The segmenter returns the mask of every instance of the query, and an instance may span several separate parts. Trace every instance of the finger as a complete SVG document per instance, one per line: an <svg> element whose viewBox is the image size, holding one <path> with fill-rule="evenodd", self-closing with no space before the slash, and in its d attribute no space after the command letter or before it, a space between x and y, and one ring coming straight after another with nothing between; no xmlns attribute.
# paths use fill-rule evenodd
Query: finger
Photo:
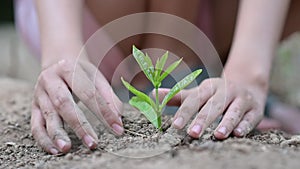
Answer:
<svg viewBox="0 0 300 169"><path fill-rule="evenodd" d="M103 75L97 69L94 82L97 92L98 93L105 99L108 106L109 110L107 111L102 111L103 116L108 123L108 124L112 129L115 134L120 135L124 132L123 125L121 118L123 106L123 104L119 98L115 93L110 85ZM91 72L92 68L90 68L89 71L86 68L85 70L89 76L90 79L92 79ZM119 121L114 121L116 120L115 116L108 117L111 115L111 109L113 113L115 113L119 119ZM103 99L99 97L98 97L97 99ZM103 107L104 110L107 108Z"/></svg>
<svg viewBox="0 0 300 169"><path fill-rule="evenodd" d="M207 102L196 116L195 118L188 129L188 134L193 137L195 138L199 138L207 127L213 122L222 114L229 104L233 100L233 96L232 93L228 92L229 93L225 94L224 90L217 90L217 91Z"/></svg>
<svg viewBox="0 0 300 169"><path fill-rule="evenodd" d="M181 91L174 96L167 104L169 106L180 106L183 100L187 97L189 92L187 91L189 90L183 90ZM159 88L158 91L159 101L162 102L166 95L169 93L170 89L166 88ZM155 90L154 90L151 92L153 97L155 97Z"/></svg>
<svg viewBox="0 0 300 169"><path fill-rule="evenodd" d="M196 112L203 106L212 95L213 93L208 91L204 91L201 87L197 88L190 89L191 93L190 91L191 94L186 97L186 99L185 99L175 115L173 123L173 126L178 129L182 129Z"/></svg>
<svg viewBox="0 0 300 169"><path fill-rule="evenodd" d="M257 125L256 129L257 129L261 131L266 131L272 129L282 130L282 127L281 123L277 120L272 119L268 118L263 118L263 120Z"/></svg>
<svg viewBox="0 0 300 169"><path fill-rule="evenodd" d="M279 121L272 119L267 118L263 118L263 120L258 124L259 125L255 128L261 131L266 131L271 129L275 129L279 130L282 129L282 126Z"/></svg>
<svg viewBox="0 0 300 169"><path fill-rule="evenodd" d="M85 75L88 74L87 78L91 79L92 80L87 80L85 81L89 82L89 86L94 87L93 91L94 90L96 94L95 96L96 104L99 107L96 107L99 113L98 114L99 119L107 123L107 126L110 127L115 134L120 135L124 132L123 125L121 119L121 111L122 103L117 96L116 96L111 87L103 75L97 69L89 67L90 68L86 68L86 72L78 70L78 72L80 72Z"/></svg>
<svg viewBox="0 0 300 169"><path fill-rule="evenodd" d="M206 93L210 93L210 95L212 95L214 94L216 90L216 86L214 82L213 84L214 79L206 79L199 85L197 91L196 88L182 90L171 99L167 104L169 106L180 106L185 99L190 95L196 94L195 93L196 91L197 95L199 93L205 92ZM162 101L167 94L168 94L171 89L165 88L161 88L158 90L160 102L161 101ZM152 94L155 98L155 92L153 89Z"/></svg>
<svg viewBox="0 0 300 169"><path fill-rule="evenodd" d="M59 115L56 111L51 102L48 95L44 92L40 92L37 102L38 102L40 109L44 118L46 122L46 126L47 132L52 141L56 143L56 144L59 148L61 152L66 153L70 150L71 146L71 142L66 132L63 127L63 123L62 120Z"/></svg>
<svg viewBox="0 0 300 169"><path fill-rule="evenodd" d="M122 105L123 105L119 98L116 95L112 89L111 85L109 83L104 76L98 69L91 64L84 64L82 68L83 68L84 72L88 75L89 78L95 85L97 92L98 93L105 98L110 109L119 116L121 116L122 110Z"/></svg>
<svg viewBox="0 0 300 169"><path fill-rule="evenodd" d="M251 103L247 102L247 101L240 97L238 97L231 103L222 119L222 120L216 129L214 133L214 136L219 139L224 139L228 137L229 135L238 124L242 118L245 113L251 108Z"/></svg>
<svg viewBox="0 0 300 169"><path fill-rule="evenodd" d="M81 110L78 107L74 101L73 102L72 96L68 88L65 84L59 77L55 77L55 75L50 75L48 76L49 80L49 83L45 83L44 86L47 93L55 109L60 115L63 119L73 130L78 137L82 140L83 140L84 144L91 149L93 149L97 146L96 139L97 141L97 136Z"/></svg>
<svg viewBox="0 0 300 169"><path fill-rule="evenodd" d="M38 107L37 107L34 102L32 105L31 124L31 131L34 138L38 143L45 151L54 155L55 155L59 153L59 151L52 141L48 135L46 130L45 127L45 121L42 116L42 114Z"/></svg>
<svg viewBox="0 0 300 169"><path fill-rule="evenodd" d="M97 89L91 80L87 76L85 72L77 65L75 72L69 64L71 63L64 61L59 62L59 71L57 72L67 83L71 87L73 91L80 99L92 112L96 112L95 115L108 127L113 130L115 134L120 135L124 132L123 125L121 120L117 112L113 112L108 105L106 98L99 94ZM101 86L101 90L108 90L108 86Z"/></svg>
<svg viewBox="0 0 300 169"><path fill-rule="evenodd" d="M254 109L246 113L242 120L241 121L238 125L234 130L234 135L238 137L242 137L246 135L255 128L262 119L263 117L263 113L258 111Z"/></svg>

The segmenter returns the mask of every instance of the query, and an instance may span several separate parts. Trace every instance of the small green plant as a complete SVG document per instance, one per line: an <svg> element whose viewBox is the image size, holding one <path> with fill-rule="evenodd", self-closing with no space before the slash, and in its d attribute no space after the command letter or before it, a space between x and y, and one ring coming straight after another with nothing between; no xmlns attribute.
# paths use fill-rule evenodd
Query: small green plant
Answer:
<svg viewBox="0 0 300 169"><path fill-rule="evenodd" d="M180 63L183 60L181 59L173 63L167 68L163 72L163 69L168 57L168 51L160 58L158 58L155 67L154 67L150 58L147 54L145 54L134 46L133 47L133 55L135 59L146 76L151 82L155 89L155 102L150 97L143 93L139 91L127 82L121 77L121 80L125 87L136 96L132 97L129 102L133 107L137 108L140 112L144 114L147 119L157 128L161 130L161 116L163 108L166 106L167 102L171 100L177 93L189 85L202 71L202 69L197 70L188 75L180 81L174 86L170 89L169 93L165 96L161 103L160 103L159 99L158 90L161 85L161 83Z"/></svg>

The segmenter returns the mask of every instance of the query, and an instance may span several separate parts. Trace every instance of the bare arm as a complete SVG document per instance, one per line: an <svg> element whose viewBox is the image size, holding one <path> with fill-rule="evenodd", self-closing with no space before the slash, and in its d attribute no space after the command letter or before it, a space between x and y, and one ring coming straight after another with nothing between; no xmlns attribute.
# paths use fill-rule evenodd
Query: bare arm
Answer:
<svg viewBox="0 0 300 169"><path fill-rule="evenodd" d="M98 69L87 59L86 55L77 59L79 53L82 47L82 28L81 20L83 4L83 0L36 0L39 18L40 29L41 31L42 69L35 87L32 105L31 127L33 136L45 151L54 154L58 154L59 152L66 153L71 149L71 142L64 128L64 123L68 124L87 147L93 150L97 145L97 135L83 113L73 99L72 94L74 94L101 120L117 135L121 135L124 132L120 114L122 103L114 93L110 85Z"/></svg>
<svg viewBox="0 0 300 169"><path fill-rule="evenodd" d="M215 130L214 134L217 139L226 139L232 132L235 136L242 137L249 133L260 122L263 117L264 107L267 94L269 77L274 51L281 33L285 16L289 2L288 0L243 0L241 3L234 41L222 78L210 78L204 81L196 88L183 91L169 103L174 104L182 103L174 118L173 126L180 129L185 125L195 112L198 112L187 131L191 136L197 138L202 135L206 128L220 116L223 116L221 121ZM185 100L181 102L180 98ZM162 91L162 94L167 93Z"/></svg>
<svg viewBox="0 0 300 169"><path fill-rule="evenodd" d="M82 29L81 31L82 24L82 20L83 0L41 0L36 0L37 9L39 18L39 22L41 37L42 64L43 68L44 68L63 59L63 56L73 57L76 58L82 46Z"/></svg>
<svg viewBox="0 0 300 169"><path fill-rule="evenodd" d="M269 76L274 52L281 34L282 29L284 24L285 16L288 10L289 0L245 0L241 1L233 44L225 69L226 78L227 78L238 83L251 83L256 85L266 91L268 86Z"/></svg>

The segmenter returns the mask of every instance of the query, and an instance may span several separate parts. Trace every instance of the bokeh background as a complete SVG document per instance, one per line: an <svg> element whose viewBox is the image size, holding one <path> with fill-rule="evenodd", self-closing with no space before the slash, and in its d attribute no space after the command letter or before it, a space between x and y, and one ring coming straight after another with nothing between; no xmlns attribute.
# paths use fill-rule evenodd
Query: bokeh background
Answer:
<svg viewBox="0 0 300 169"><path fill-rule="evenodd" d="M39 63L27 49L23 42L19 37L14 24L14 0L1 0L0 5L0 77L8 77L22 79L31 83L34 83L38 75L39 69Z"/></svg>
<svg viewBox="0 0 300 169"><path fill-rule="evenodd" d="M21 79L34 84L39 73L40 68L38 59L30 53L25 44L19 36L14 23L14 0L1 0L0 3L0 78L14 78ZM273 68L271 80L271 87L272 93L276 95L285 102L300 107L300 78L299 74L300 70L300 33L295 33L287 38L279 45Z"/></svg>

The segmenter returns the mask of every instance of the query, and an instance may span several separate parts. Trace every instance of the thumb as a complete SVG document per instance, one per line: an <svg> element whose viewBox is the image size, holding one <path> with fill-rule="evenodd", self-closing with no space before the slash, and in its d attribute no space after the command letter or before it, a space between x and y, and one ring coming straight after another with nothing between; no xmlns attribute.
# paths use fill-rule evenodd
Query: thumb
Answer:
<svg viewBox="0 0 300 169"><path fill-rule="evenodd" d="M182 101L186 98L187 94L187 91L185 90L183 90L181 91L174 96L167 104L169 106L180 106ZM169 93L170 89L168 88L159 88L158 91L159 101L162 102L166 95ZM154 98L155 98L156 94L155 90L151 90L153 91L151 93Z"/></svg>

